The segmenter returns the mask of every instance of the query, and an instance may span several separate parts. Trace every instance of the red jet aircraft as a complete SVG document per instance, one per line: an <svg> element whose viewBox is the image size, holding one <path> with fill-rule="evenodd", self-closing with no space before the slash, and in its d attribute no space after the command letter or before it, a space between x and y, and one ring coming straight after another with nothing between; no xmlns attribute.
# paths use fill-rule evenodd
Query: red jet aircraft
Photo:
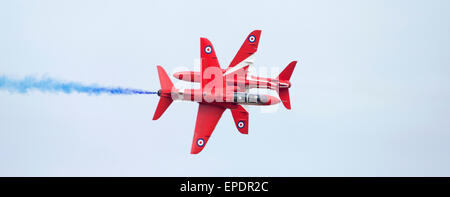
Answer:
<svg viewBox="0 0 450 197"><path fill-rule="evenodd" d="M257 50L261 33L261 30L255 30L249 34L234 58L227 69L221 69L222 72L225 79L225 83L235 86L237 92L247 92L248 89L253 88L265 88L277 91L283 104L287 109L291 109L289 93L288 89L292 85L289 81L293 71L296 65L297 61L293 61L281 72L277 78L266 78L248 75L248 67L253 65L254 59L254 55ZM201 82L201 76L200 72L192 71L183 71L174 73L173 76L181 80L192 82Z"/></svg>
<svg viewBox="0 0 450 197"><path fill-rule="evenodd" d="M158 92L160 99L152 120L158 120L174 100L181 100L198 102L199 105L194 135L191 150L191 154L196 154L202 151L209 139L212 133L223 113L226 109L230 109L237 127L240 132L244 134L248 134L248 113L241 105L273 105L279 103L279 99L270 95L260 94L251 94L244 92L235 92L238 88L223 82L225 78L219 64L213 47L210 41L205 38L201 38L201 75L200 77L201 89L186 89L182 90L176 89L165 71L161 66L157 66L161 88ZM248 41L255 42L256 37Z"/></svg>

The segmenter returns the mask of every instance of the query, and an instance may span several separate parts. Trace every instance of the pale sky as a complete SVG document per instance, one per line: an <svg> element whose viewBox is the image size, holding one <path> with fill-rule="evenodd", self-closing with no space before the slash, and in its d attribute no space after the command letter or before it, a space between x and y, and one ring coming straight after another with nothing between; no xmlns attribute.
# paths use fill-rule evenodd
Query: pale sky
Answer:
<svg viewBox="0 0 450 197"><path fill-rule="evenodd" d="M265 113L257 107L250 107L249 135L242 135L236 130L230 111L225 111L205 149L198 155L190 155L198 103L174 102L159 121L151 121L159 97L153 95L93 96L82 94L60 94L33 92L22 94L0 91L0 176L450 176L450 1L377 1L220 1L61 1L55 0L33 1L3 0L0 4L0 74L20 78L28 75L53 77L64 80L143 89L152 91L160 88L155 65L161 65L171 73L182 67L192 69L200 54L200 36L211 39L223 69L228 65L246 37L252 30L261 29L262 33L254 67L266 67L281 71L290 61L299 60L291 79L291 96L292 110L287 110L280 104L275 113Z"/></svg>

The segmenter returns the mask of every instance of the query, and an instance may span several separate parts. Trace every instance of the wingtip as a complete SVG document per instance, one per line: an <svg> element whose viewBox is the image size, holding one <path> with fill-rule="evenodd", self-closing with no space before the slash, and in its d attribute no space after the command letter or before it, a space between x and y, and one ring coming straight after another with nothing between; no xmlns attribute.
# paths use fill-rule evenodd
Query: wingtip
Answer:
<svg viewBox="0 0 450 197"><path fill-rule="evenodd" d="M204 149L200 148L201 149L193 147L191 149L190 155L191 154L195 155L200 153L200 152Z"/></svg>
<svg viewBox="0 0 450 197"><path fill-rule="evenodd" d="M190 154L195 155L196 155L200 152L191 151Z"/></svg>
<svg viewBox="0 0 450 197"><path fill-rule="evenodd" d="M210 42L208 38L204 37L202 37L201 36L200 41L205 42Z"/></svg>
<svg viewBox="0 0 450 197"><path fill-rule="evenodd" d="M263 31L258 29L256 30L255 30L251 33L261 33Z"/></svg>

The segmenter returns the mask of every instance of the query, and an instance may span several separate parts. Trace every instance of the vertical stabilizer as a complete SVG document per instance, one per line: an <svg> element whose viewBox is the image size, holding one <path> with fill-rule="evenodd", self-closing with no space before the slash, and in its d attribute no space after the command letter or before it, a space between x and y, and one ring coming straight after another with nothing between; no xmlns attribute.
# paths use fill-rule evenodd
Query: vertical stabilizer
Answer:
<svg viewBox="0 0 450 197"><path fill-rule="evenodd" d="M173 100L170 95L171 92L174 86L166 72L161 66L157 66L161 89L162 90L158 91L158 95L160 96L160 100L159 101L152 120L156 120L160 118L173 101Z"/></svg>

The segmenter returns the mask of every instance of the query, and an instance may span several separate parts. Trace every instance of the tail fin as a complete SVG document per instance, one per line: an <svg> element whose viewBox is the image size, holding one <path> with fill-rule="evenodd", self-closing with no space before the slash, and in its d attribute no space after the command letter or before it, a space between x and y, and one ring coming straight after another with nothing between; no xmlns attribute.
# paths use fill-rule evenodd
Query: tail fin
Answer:
<svg viewBox="0 0 450 197"><path fill-rule="evenodd" d="M164 91L171 91L174 86L166 72L161 66L157 66L158 74L160 80L161 90Z"/></svg>
<svg viewBox="0 0 450 197"><path fill-rule="evenodd" d="M293 72L294 69L297 63L297 61L292 61L279 75L276 79L289 81ZM287 109L291 109L290 101L289 92L288 88L281 88L277 90L281 100L283 104Z"/></svg>
<svg viewBox="0 0 450 197"><path fill-rule="evenodd" d="M170 97L160 97L160 99L157 107L153 117L153 120L155 120L159 119L166 110L170 105L173 101Z"/></svg>
<svg viewBox="0 0 450 197"><path fill-rule="evenodd" d="M289 89L285 88L281 88L283 89L279 89L278 92L280 99L285 107L290 110L291 109L289 93Z"/></svg>
<svg viewBox="0 0 450 197"><path fill-rule="evenodd" d="M160 99L152 120L156 120L160 118L173 101L170 95L170 93L173 87L174 87L173 84L165 71L161 66L157 66L159 78L160 79L161 89L158 93L160 97Z"/></svg>
<svg viewBox="0 0 450 197"><path fill-rule="evenodd" d="M290 78L297 63L297 61L292 61L279 75L277 78L277 79L282 80L290 80Z"/></svg>

